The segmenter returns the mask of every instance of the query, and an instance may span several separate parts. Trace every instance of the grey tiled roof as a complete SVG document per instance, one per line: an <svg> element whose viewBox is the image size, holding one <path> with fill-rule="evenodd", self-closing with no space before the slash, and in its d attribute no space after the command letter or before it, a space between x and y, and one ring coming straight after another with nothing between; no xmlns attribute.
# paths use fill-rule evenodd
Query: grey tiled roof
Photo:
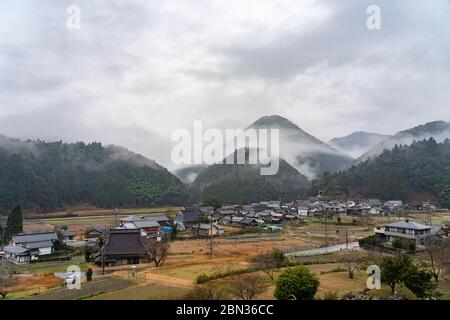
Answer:
<svg viewBox="0 0 450 320"><path fill-rule="evenodd" d="M143 217L143 220L148 221L162 222L166 222L170 220L169 219L167 216L163 215L159 215L157 216L147 216Z"/></svg>
<svg viewBox="0 0 450 320"><path fill-rule="evenodd" d="M19 246L5 246L3 250L4 250L5 253L8 253L13 254L17 256L18 255L24 255L28 254L29 250L21 247Z"/></svg>
<svg viewBox="0 0 450 320"><path fill-rule="evenodd" d="M148 228L158 227L160 226L158 222L156 221L135 221L131 223L134 224L137 229Z"/></svg>
<svg viewBox="0 0 450 320"><path fill-rule="evenodd" d="M46 241L44 241L31 243L27 245L26 244L26 248L31 249L46 248L51 247L53 246L53 242L50 240Z"/></svg>
<svg viewBox="0 0 450 320"><path fill-rule="evenodd" d="M421 224L413 221L408 221L404 220L406 221L399 221L385 225L385 227L390 227L401 228L418 230L422 230L431 229L431 227L426 225Z"/></svg>
<svg viewBox="0 0 450 320"><path fill-rule="evenodd" d="M28 243L45 241L54 240L58 239L58 238L55 232L50 232L52 233L41 233L27 234L23 234L13 235L12 240L13 242L18 244L21 243Z"/></svg>

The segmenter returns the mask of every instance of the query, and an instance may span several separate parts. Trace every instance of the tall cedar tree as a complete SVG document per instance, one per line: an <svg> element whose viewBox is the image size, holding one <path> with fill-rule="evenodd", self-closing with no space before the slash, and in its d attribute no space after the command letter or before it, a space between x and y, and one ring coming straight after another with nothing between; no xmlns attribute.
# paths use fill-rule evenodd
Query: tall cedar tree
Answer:
<svg viewBox="0 0 450 320"><path fill-rule="evenodd" d="M6 229L6 233L5 235L8 240L15 234L22 233L23 231L23 221L22 212L20 204L17 204L11 211L8 217Z"/></svg>

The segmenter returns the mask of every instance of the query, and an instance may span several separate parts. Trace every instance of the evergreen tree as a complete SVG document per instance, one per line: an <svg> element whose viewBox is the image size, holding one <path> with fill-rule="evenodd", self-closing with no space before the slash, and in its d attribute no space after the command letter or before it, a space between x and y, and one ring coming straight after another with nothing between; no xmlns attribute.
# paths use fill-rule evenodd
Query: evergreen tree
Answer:
<svg viewBox="0 0 450 320"><path fill-rule="evenodd" d="M11 211L8 217L6 229L6 235L5 235L8 240L15 234L22 233L23 231L23 221L22 212L20 204L17 204Z"/></svg>

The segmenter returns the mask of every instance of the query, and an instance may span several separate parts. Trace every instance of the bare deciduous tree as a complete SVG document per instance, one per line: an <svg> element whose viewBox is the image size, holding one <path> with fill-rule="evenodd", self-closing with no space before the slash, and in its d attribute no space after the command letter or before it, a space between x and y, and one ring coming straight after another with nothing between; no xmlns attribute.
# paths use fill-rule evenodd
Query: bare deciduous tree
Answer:
<svg viewBox="0 0 450 320"><path fill-rule="evenodd" d="M0 262L0 294L2 297L4 299L8 293L6 289L13 284L12 275L13 268L12 267L11 263L4 261L5 262Z"/></svg>
<svg viewBox="0 0 450 320"><path fill-rule="evenodd" d="M150 238L143 241L146 250L146 254L148 261L152 261L154 262L156 267L158 267L163 263L167 256L169 249L169 245L170 247L168 240L163 240L157 241L157 239Z"/></svg>
<svg viewBox="0 0 450 320"><path fill-rule="evenodd" d="M274 251L256 256L253 260L257 268L263 272L268 275L271 280L274 280L274 270L281 267L285 259L283 252L279 250L274 250Z"/></svg>
<svg viewBox="0 0 450 320"><path fill-rule="evenodd" d="M431 236L426 238L425 243L425 250L421 253L422 263L423 267L427 269L431 273L432 273L435 280L438 281L439 277L445 278L445 271L450 259L450 238L442 238L438 236Z"/></svg>
<svg viewBox="0 0 450 320"><path fill-rule="evenodd" d="M264 292L267 287L262 278L258 273L254 273L250 274L244 274L233 276L229 284L229 289L230 293L239 298L243 300L252 300L256 295Z"/></svg>
<svg viewBox="0 0 450 320"><path fill-rule="evenodd" d="M223 286L218 284L210 283L204 284L194 284L188 292L183 298L185 300L226 300L229 298L227 293Z"/></svg>

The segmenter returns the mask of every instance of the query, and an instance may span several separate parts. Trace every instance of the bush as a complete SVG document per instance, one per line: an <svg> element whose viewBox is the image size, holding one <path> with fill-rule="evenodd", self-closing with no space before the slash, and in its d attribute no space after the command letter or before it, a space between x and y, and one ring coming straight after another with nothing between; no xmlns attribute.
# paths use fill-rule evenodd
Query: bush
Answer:
<svg viewBox="0 0 450 320"><path fill-rule="evenodd" d="M323 300L339 300L339 298L337 292L326 292L324 295Z"/></svg>
<svg viewBox="0 0 450 320"><path fill-rule="evenodd" d="M275 294L275 298L279 300L287 300L293 298L297 300L313 300L318 287L320 283L319 279L313 274L304 266L299 266L297 267L289 268L281 274L277 280L276 285Z"/></svg>
<svg viewBox="0 0 450 320"><path fill-rule="evenodd" d="M91 281L92 279L93 271L90 267L86 272L86 279L87 281Z"/></svg>
<svg viewBox="0 0 450 320"><path fill-rule="evenodd" d="M208 282L210 279L211 278L207 275L205 274L201 274L197 276L196 281L197 284L202 284Z"/></svg>
<svg viewBox="0 0 450 320"><path fill-rule="evenodd" d="M368 246L372 246L376 245L376 239L375 235L371 235L371 236L366 237L359 240L359 245L362 247Z"/></svg>

